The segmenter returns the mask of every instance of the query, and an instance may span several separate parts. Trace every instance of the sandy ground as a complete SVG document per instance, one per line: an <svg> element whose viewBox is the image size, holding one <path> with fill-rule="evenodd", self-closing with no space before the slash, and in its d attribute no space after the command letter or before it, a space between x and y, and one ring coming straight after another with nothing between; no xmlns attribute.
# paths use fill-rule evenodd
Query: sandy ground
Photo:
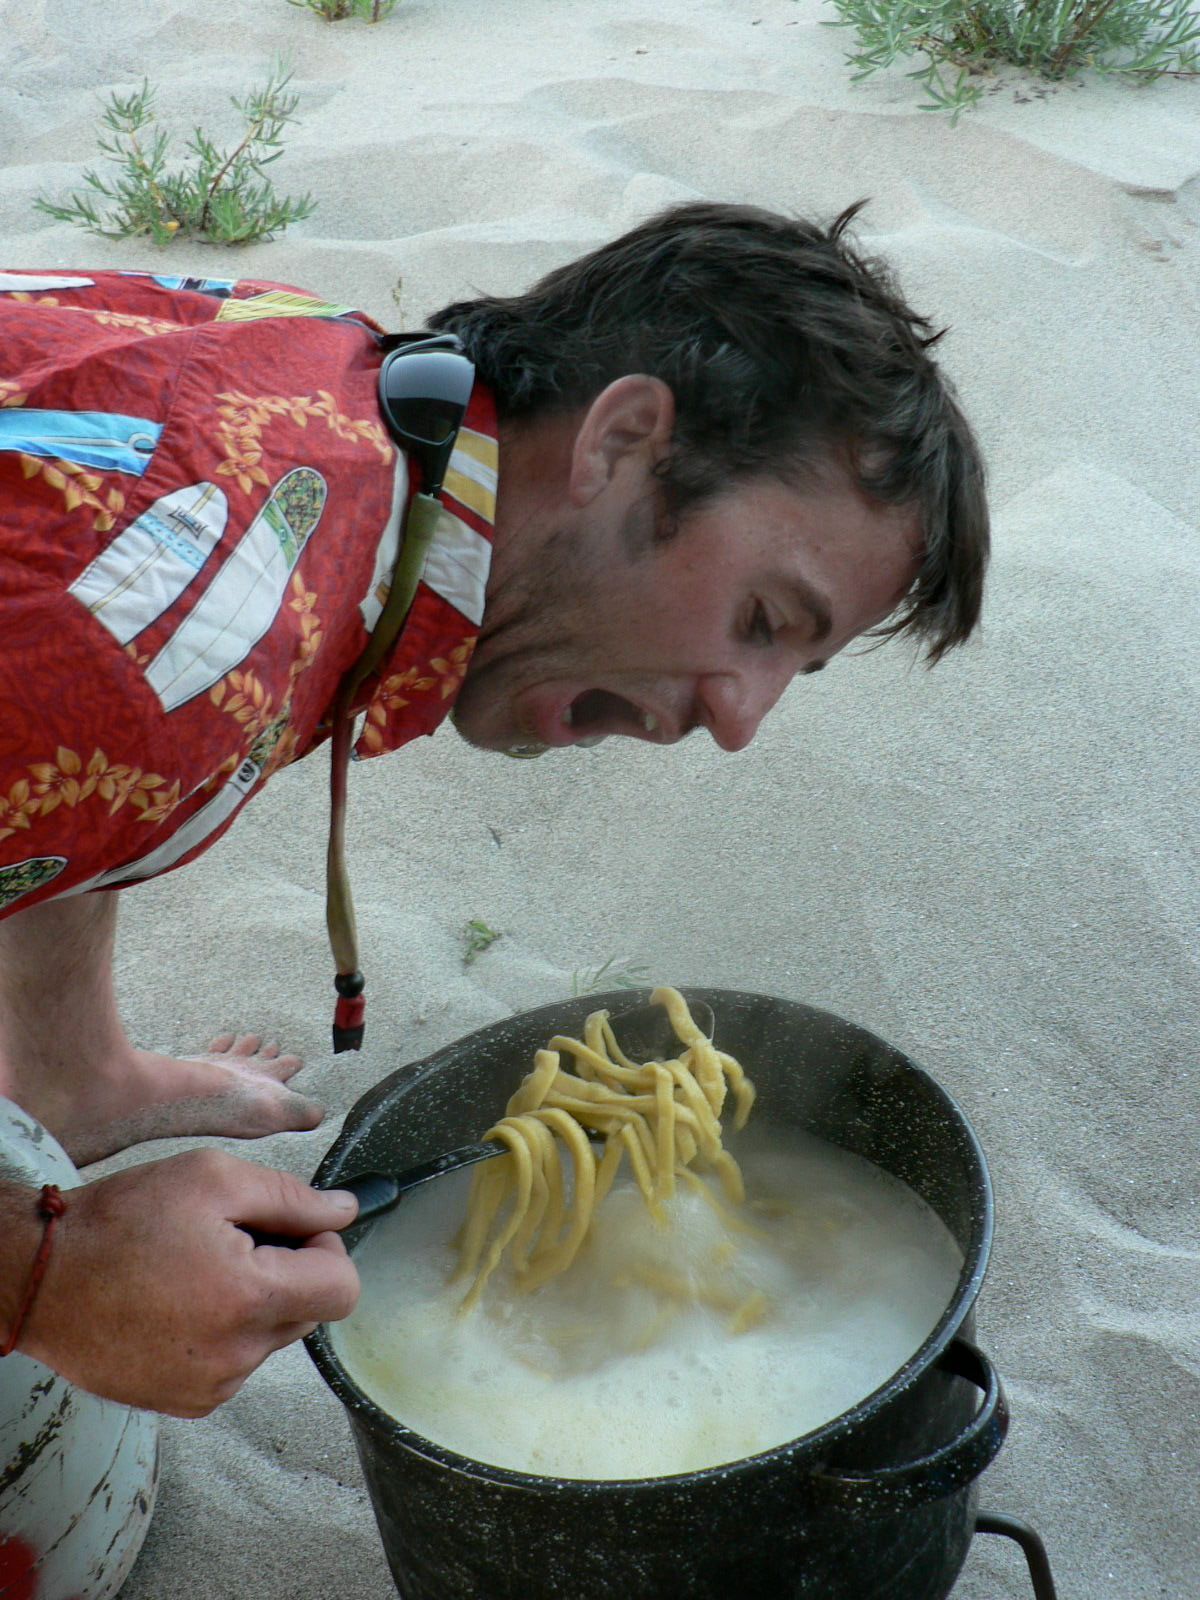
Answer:
<svg viewBox="0 0 1200 1600"><path fill-rule="evenodd" d="M930 675L896 645L796 684L751 750L732 758L697 740L669 754L621 743L524 764L477 757L450 733L353 774L351 855L373 993L371 1040L363 1056L330 1058L321 907L325 763L287 771L203 863L129 896L119 978L135 1038L182 1051L229 1023L261 1025L308 1056L304 1086L331 1107L323 1129L259 1144L259 1157L309 1175L357 1096L395 1066L492 1019L569 993L572 973L616 955L644 962L663 980L768 990L831 1008L891 1039L939 1077L976 1123L998 1190L998 1240L979 1310L979 1338L1005 1375L1014 1417L1009 1443L984 1483L984 1505L1029 1517L1045 1535L1065 1600L1179 1600L1198 1591L1195 1521L1200 1352L1197 1318L1197 587L1200 121L1193 84L1040 88L1004 77L957 127L922 113L900 73L853 89L817 0L405 1L384 26L326 25L275 0L10 0L0 6L0 222L10 266L111 265L284 278L354 302L396 327L473 288L508 291L677 197L706 196L828 214L870 195L862 238L893 261L913 302L953 329L942 350L990 457L998 541L983 638ZM127 1599L385 1600L392 1591L341 1410L296 1348L271 1361L233 1402L202 1424L167 1423L161 1505ZM275 172L281 187L312 188L321 209L278 241L235 253L89 238L30 211L37 191L62 192L91 158L99 95L151 77L172 127L223 129L227 105L280 49L293 56L303 118ZM1017 1600L1030 1592L1013 1550L999 1546L972 1553L955 1600ZM476 915L504 933L484 959L464 967L458 930Z"/></svg>

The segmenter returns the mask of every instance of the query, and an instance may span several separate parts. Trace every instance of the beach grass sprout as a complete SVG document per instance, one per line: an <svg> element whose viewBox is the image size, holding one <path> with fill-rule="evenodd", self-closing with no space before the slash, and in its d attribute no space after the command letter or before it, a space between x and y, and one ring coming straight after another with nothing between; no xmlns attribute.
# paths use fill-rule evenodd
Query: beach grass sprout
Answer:
<svg viewBox="0 0 1200 1600"><path fill-rule="evenodd" d="M1200 75L1200 13L1194 0L831 0L838 19L825 25L854 29L857 47L847 58L857 83L901 58L925 58L909 75L925 88L924 110L950 112L953 121L982 97L981 75L998 63L1009 63L1050 81L1073 78L1085 71L1120 77L1135 83L1147 83L1164 76L1190 77Z"/></svg>
<svg viewBox="0 0 1200 1600"><path fill-rule="evenodd" d="M577 998L609 988L636 989L647 987L650 981L648 967L631 959L613 956L596 967L577 969L572 973L572 995Z"/></svg>
<svg viewBox="0 0 1200 1600"><path fill-rule="evenodd" d="M160 247L181 236L222 244L240 244L269 238L312 213L316 203L310 195L279 196L264 169L282 154L282 130L293 120L299 97L287 91L292 73L280 61L273 66L265 83L232 102L243 118L242 137L231 147L221 147L199 126L187 143L187 160L172 165L170 136L158 123L154 91L147 80L129 96L112 95L102 115L98 146L117 171L104 177L90 168L82 174L86 188L59 203L41 195L33 202L39 211L107 237L148 236Z"/></svg>
<svg viewBox="0 0 1200 1600"><path fill-rule="evenodd" d="M289 0L289 4L302 9L308 9L328 23L355 18L359 18L370 23L377 23L390 14L395 8L398 0Z"/></svg>

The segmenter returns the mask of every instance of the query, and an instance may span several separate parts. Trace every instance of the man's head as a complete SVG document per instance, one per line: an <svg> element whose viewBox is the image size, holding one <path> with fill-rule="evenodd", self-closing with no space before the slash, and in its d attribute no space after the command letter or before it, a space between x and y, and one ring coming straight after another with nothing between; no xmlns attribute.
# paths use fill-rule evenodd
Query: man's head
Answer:
<svg viewBox="0 0 1200 1600"><path fill-rule="evenodd" d="M982 463L966 421L927 351L939 336L901 301L884 268L861 260L844 238L854 208L827 229L747 207L706 204L676 208L545 278L524 296L457 303L431 321L459 335L498 400L503 442L499 548L479 650L459 708L460 728L480 743L573 742L583 729L672 739L699 722L736 749L795 672L812 670L859 633L913 633L934 661L969 635L978 617L988 542ZM734 725L706 702L717 678L749 708ZM542 708L590 675L566 710L565 734L555 738L560 707ZM761 647L752 674L743 673L731 647L751 642ZM824 619L799 601L805 587L829 613Z"/></svg>

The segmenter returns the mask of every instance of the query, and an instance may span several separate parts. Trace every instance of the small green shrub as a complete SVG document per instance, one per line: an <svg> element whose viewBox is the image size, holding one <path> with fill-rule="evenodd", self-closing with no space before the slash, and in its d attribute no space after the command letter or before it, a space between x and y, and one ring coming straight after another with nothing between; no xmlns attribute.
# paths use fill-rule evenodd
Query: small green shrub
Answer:
<svg viewBox="0 0 1200 1600"><path fill-rule="evenodd" d="M849 27L855 30L858 48L847 57L857 82L890 65L899 57L925 56L925 64L908 74L923 84L928 97L920 109L951 112L953 119L980 99L983 90L977 78L987 67L1003 60L1051 80L1071 78L1085 69L1146 83L1164 75L1193 76L1200 73L1200 15L1193 0L831 0L839 19L826 25Z"/></svg>
<svg viewBox="0 0 1200 1600"><path fill-rule="evenodd" d="M377 23L394 11L397 0L289 0L290 4L302 9L309 9L328 23L358 17L370 23Z"/></svg>
<svg viewBox="0 0 1200 1600"><path fill-rule="evenodd" d="M99 149L119 170L106 181L91 169L82 174L87 188L61 204L39 196L34 207L48 215L105 236L149 236L162 247L179 235L220 243L245 243L270 237L312 213L316 205L311 196L280 197L262 170L282 153L282 129L293 119L298 97L286 92L292 74L277 63L264 86L232 102L244 119L244 133L233 149L222 149L199 127L187 144L190 161L169 170L170 138L156 122L153 91L145 80L140 90L124 98L113 94L102 117Z"/></svg>
<svg viewBox="0 0 1200 1600"><path fill-rule="evenodd" d="M470 965L498 939L502 936L501 932L493 929L480 917L469 920L463 927L460 935L463 942L463 965Z"/></svg>

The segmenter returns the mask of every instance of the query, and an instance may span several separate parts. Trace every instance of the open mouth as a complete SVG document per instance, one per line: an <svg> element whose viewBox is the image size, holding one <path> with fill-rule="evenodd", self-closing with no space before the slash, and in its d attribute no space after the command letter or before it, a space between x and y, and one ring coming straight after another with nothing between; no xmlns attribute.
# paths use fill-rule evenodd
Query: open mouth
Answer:
<svg viewBox="0 0 1200 1600"><path fill-rule="evenodd" d="M563 722L574 730L576 744L593 743L611 735L620 734L653 738L659 730L659 720L653 712L644 710L622 696L603 689L590 689L577 696L563 714Z"/></svg>

